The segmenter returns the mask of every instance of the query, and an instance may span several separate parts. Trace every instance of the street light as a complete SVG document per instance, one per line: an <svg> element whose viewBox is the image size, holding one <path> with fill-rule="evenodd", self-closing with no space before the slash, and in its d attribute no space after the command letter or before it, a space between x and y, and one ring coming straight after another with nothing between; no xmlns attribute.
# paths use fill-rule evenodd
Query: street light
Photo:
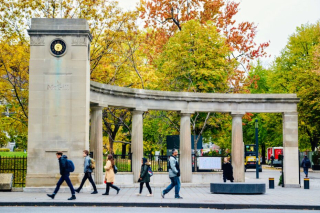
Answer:
<svg viewBox="0 0 320 213"><path fill-rule="evenodd" d="M256 119L255 122L255 133L256 149L256 179L259 179L259 151L258 136L258 119Z"/></svg>

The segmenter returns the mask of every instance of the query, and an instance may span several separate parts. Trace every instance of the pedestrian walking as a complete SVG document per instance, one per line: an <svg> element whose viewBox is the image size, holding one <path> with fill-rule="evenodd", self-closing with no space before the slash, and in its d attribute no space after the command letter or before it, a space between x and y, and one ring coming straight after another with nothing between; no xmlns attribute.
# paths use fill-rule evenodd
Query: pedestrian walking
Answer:
<svg viewBox="0 0 320 213"><path fill-rule="evenodd" d="M142 164L141 168L140 175L138 182L140 182L140 190L137 196L141 196L141 195L143 188L144 183L145 183L147 188L149 192L150 193L146 196L150 197L153 196L151 188L149 184L150 180L150 176L149 172L151 171L152 174L152 171L150 167L151 163L149 161L148 163L146 158L142 158Z"/></svg>
<svg viewBox="0 0 320 213"><path fill-rule="evenodd" d="M173 149L172 154L173 155L169 157L168 165L169 173L169 177L171 181L171 184L164 190L163 190L161 194L162 198L166 197L165 196L165 194L169 193L169 192L174 186L175 190L175 198L178 199L182 199L182 198L179 194L181 184L180 181L180 170L178 162L176 158L178 154L178 151L175 149Z"/></svg>
<svg viewBox="0 0 320 213"><path fill-rule="evenodd" d="M224 159L224 162L222 166L223 174L223 181L226 182L226 180L230 180L232 183L234 179L233 174L233 168L228 158L226 156Z"/></svg>
<svg viewBox="0 0 320 213"><path fill-rule="evenodd" d="M68 159L66 155L63 155L63 153L59 151L56 154L57 159L58 157L60 173L61 176L59 180L53 193L54 194L47 194L47 196L53 199L58 192L62 183L65 181L70 189L72 195L68 200L76 200L75 191L69 177L70 176L70 172L73 172L74 170L74 166L72 161Z"/></svg>
<svg viewBox="0 0 320 213"><path fill-rule="evenodd" d="M275 158L274 157L272 154L270 158L271 163L271 167L273 167L273 163Z"/></svg>
<svg viewBox="0 0 320 213"><path fill-rule="evenodd" d="M105 167L104 167L106 172L105 173L106 192L103 194L101 195L109 195L109 193L110 187L116 190L118 195L120 188L114 185L113 184L115 180L115 166L113 156L114 155L110 154L107 157L107 161Z"/></svg>
<svg viewBox="0 0 320 213"><path fill-rule="evenodd" d="M307 156L308 155L305 155L303 160L302 161L301 166L303 167L305 175L305 177L308 177L308 170L311 166L311 163Z"/></svg>
<svg viewBox="0 0 320 213"><path fill-rule="evenodd" d="M84 176L80 185L75 191L78 193L79 193L83 186L86 180L89 179L90 182L94 190L91 194L97 194L98 192L96 186L92 177L92 173L95 166L93 162L95 162L90 158L88 150L84 150L83 152L84 162Z"/></svg>

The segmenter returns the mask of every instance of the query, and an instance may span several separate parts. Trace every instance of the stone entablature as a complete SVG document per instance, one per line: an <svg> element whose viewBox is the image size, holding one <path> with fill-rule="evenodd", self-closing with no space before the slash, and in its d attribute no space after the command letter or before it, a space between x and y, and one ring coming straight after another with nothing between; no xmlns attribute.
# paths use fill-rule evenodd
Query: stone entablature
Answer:
<svg viewBox="0 0 320 213"><path fill-rule="evenodd" d="M296 112L297 110L296 106L300 99L294 94L233 94L209 93L170 92L166 91L148 90L119 87L95 82L91 82L90 84L91 95L90 99L91 103L95 103L105 107L109 106L130 108L140 110L162 110L188 112L232 112L240 113L251 112L269 112L271 113Z"/></svg>

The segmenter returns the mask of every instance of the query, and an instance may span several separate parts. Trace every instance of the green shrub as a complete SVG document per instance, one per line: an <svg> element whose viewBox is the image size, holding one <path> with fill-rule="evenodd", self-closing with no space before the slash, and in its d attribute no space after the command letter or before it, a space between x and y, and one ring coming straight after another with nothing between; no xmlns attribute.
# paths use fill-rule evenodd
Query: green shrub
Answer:
<svg viewBox="0 0 320 213"><path fill-rule="evenodd" d="M314 165L319 165L319 163L320 153L317 151L315 151L312 156L312 161Z"/></svg>
<svg viewBox="0 0 320 213"><path fill-rule="evenodd" d="M0 148L0 152L10 152L10 149L8 148Z"/></svg>
<svg viewBox="0 0 320 213"><path fill-rule="evenodd" d="M24 150L17 148L13 150L15 151L13 152L24 152Z"/></svg>

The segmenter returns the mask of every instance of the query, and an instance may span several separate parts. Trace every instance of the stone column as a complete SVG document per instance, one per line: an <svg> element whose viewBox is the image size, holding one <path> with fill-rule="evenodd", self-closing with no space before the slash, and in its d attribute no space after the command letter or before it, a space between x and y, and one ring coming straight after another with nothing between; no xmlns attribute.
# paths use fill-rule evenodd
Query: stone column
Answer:
<svg viewBox="0 0 320 213"><path fill-rule="evenodd" d="M284 186L287 187L300 187L299 182L299 169L298 146L298 115L297 111L292 113L284 113L283 116L283 153L284 159L283 163L284 181Z"/></svg>
<svg viewBox="0 0 320 213"><path fill-rule="evenodd" d="M179 163L181 174L181 181L184 183L191 183L192 181L192 170L191 141L191 135L190 118L191 114L189 113L181 113L180 130L180 154Z"/></svg>
<svg viewBox="0 0 320 213"><path fill-rule="evenodd" d="M232 161L234 180L236 182L245 182L244 163L244 148L243 137L242 122L242 118L244 114L231 114L232 116Z"/></svg>
<svg viewBox="0 0 320 213"><path fill-rule="evenodd" d="M134 182L137 182L138 179L140 174L141 164L141 160L143 157L143 115L142 117L143 111L134 110L136 111L132 111L132 139L131 143L132 161L132 170L133 174Z"/></svg>
<svg viewBox="0 0 320 213"><path fill-rule="evenodd" d="M103 107L91 107L91 130L90 147L90 151L93 151L93 157L95 160L96 164L96 168L94 169L94 173L95 183L98 184L103 184L103 138L102 113Z"/></svg>

